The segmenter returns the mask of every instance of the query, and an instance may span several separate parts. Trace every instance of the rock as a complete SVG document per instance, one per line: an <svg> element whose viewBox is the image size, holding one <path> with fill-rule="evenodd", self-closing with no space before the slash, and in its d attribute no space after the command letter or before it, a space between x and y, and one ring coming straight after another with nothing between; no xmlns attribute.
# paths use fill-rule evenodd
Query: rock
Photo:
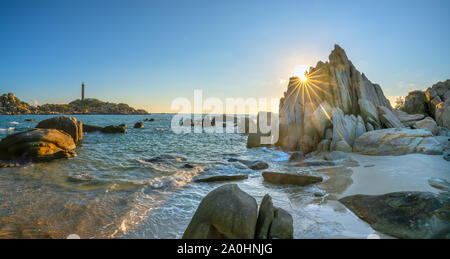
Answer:
<svg viewBox="0 0 450 259"><path fill-rule="evenodd" d="M85 124L83 124L83 132L89 133L92 132L101 132L103 129L103 127L96 126Z"/></svg>
<svg viewBox="0 0 450 259"><path fill-rule="evenodd" d="M239 159L232 158L227 160L230 162L239 162L245 165L249 168L253 170L261 170L266 169L270 166L266 163L261 161L251 161Z"/></svg>
<svg viewBox="0 0 450 259"><path fill-rule="evenodd" d="M399 110L395 110L393 111L400 121L406 126L411 126L417 121L419 121L425 118L425 115L421 114L408 114L405 112Z"/></svg>
<svg viewBox="0 0 450 259"><path fill-rule="evenodd" d="M280 208L275 208L274 212L274 216L268 235L270 239L293 239L293 219L291 215L286 211Z"/></svg>
<svg viewBox="0 0 450 259"><path fill-rule="evenodd" d="M341 140L337 142L334 147L334 150L339 151L345 152L348 153L352 152L352 148L345 140Z"/></svg>
<svg viewBox="0 0 450 259"><path fill-rule="evenodd" d="M427 99L425 93L419 90L415 90L409 92L407 97L405 99L405 103L404 108L407 113L412 114L422 114L427 115L428 113L428 106L426 102Z"/></svg>
<svg viewBox="0 0 450 259"><path fill-rule="evenodd" d="M436 105L436 111L435 115L436 121L438 125L444 127L448 129L450 129L450 100L447 100L447 101L439 103L440 104Z"/></svg>
<svg viewBox="0 0 450 259"><path fill-rule="evenodd" d="M383 106L382 106L377 107L377 108L380 120L383 125L388 128L403 128L404 126L394 113L389 109Z"/></svg>
<svg viewBox="0 0 450 259"><path fill-rule="evenodd" d="M296 166L301 167L308 167L325 166L334 166L337 164L333 161L305 161L298 164L296 164Z"/></svg>
<svg viewBox="0 0 450 259"><path fill-rule="evenodd" d="M359 99L358 102L359 107L361 115L365 122L366 121L370 120L375 123L376 123L377 126L380 127L380 123L377 110L373 103L368 100L364 99Z"/></svg>
<svg viewBox="0 0 450 259"><path fill-rule="evenodd" d="M35 122L39 120L35 119L26 119L23 121L28 122Z"/></svg>
<svg viewBox="0 0 450 259"><path fill-rule="evenodd" d="M263 172L262 174L265 181L277 184L289 184L303 186L320 182L324 179L322 177L312 176L307 175L291 174L282 173L274 172Z"/></svg>
<svg viewBox="0 0 450 259"><path fill-rule="evenodd" d="M441 144L433 137L431 132L421 129L402 129L390 128L392 129L387 129L371 131L364 134L358 138L356 140L353 147L353 152L369 155L402 155L412 153L435 154L442 154L443 148Z"/></svg>
<svg viewBox="0 0 450 259"><path fill-rule="evenodd" d="M318 144L317 149L317 151L328 151L330 150L331 140L329 139L324 139Z"/></svg>
<svg viewBox="0 0 450 259"><path fill-rule="evenodd" d="M432 132L433 135L437 135L438 131L439 133L438 127L436 123L432 118L428 117L424 119L416 122L412 125L413 128L418 129L424 129L429 131Z"/></svg>
<svg viewBox="0 0 450 259"><path fill-rule="evenodd" d="M186 161L186 158L178 156L174 156L167 154L161 154L163 155L156 156L146 160L148 162L156 163L160 163L170 161L178 162L182 162Z"/></svg>
<svg viewBox="0 0 450 259"><path fill-rule="evenodd" d="M301 151L295 151L297 152L293 152L290 154L289 161L290 161L293 162L291 161L299 162L304 160L304 153Z"/></svg>
<svg viewBox="0 0 450 259"><path fill-rule="evenodd" d="M360 218L370 224L376 230L389 235L400 238L415 238L419 239L430 238L450 238L450 196L439 195L428 192L397 192L380 195L356 195L345 197L339 200L343 204Z"/></svg>
<svg viewBox="0 0 450 259"><path fill-rule="evenodd" d="M443 157L446 161L450 161L450 150L445 150L443 153Z"/></svg>
<svg viewBox="0 0 450 259"><path fill-rule="evenodd" d="M62 131L54 129L33 129L27 131L9 135L0 141L0 159L6 160L11 159L17 159L26 160L30 159L35 162L47 161L59 158L67 158L76 156L76 153L73 151L76 147L74 140L70 135Z"/></svg>
<svg viewBox="0 0 450 259"><path fill-rule="evenodd" d="M144 123L142 122L136 122L134 126L134 128L144 128Z"/></svg>
<svg viewBox="0 0 450 259"><path fill-rule="evenodd" d="M260 147L265 146L261 144L261 137L262 135L258 133L249 133L248 135L247 144L247 148L248 148Z"/></svg>
<svg viewBox="0 0 450 259"><path fill-rule="evenodd" d="M83 140L83 126L82 122L72 117L64 116L58 116L60 117L55 117L48 119L39 122L36 128L49 129L56 129L61 130L71 135L75 142L75 143L79 142Z"/></svg>
<svg viewBox="0 0 450 259"><path fill-rule="evenodd" d="M375 130L374 126L370 123L368 121L366 124L366 129L367 131L371 131Z"/></svg>
<svg viewBox="0 0 450 259"><path fill-rule="evenodd" d="M119 133L126 133L126 127L122 126L119 126L111 125L103 128L102 131L104 133L112 134Z"/></svg>
<svg viewBox="0 0 450 259"><path fill-rule="evenodd" d="M198 182L210 182L227 181L231 181L248 179L248 176L246 175L220 175L218 176L214 176L198 178L193 181Z"/></svg>
<svg viewBox="0 0 450 259"><path fill-rule="evenodd" d="M147 118L145 119L144 120L144 121L149 122L155 121L155 119L153 118Z"/></svg>
<svg viewBox="0 0 450 259"><path fill-rule="evenodd" d="M380 86L371 82L355 68L343 49L336 45L329 57L329 62L318 62L316 66L309 69L309 80L305 83L300 81L298 77L291 77L284 97L280 99L279 112L280 117L279 130L279 139L277 144L287 151L300 150L306 154L318 149L319 142L322 150L327 142L322 142L323 138L332 140L330 149L334 151L334 146L343 138L351 148L354 138L366 131L367 121L377 130L381 127L377 110L373 107L382 106L391 109L391 105L384 95ZM331 127L331 121L333 125L333 137L330 136L327 129ZM342 137L337 133L342 130ZM357 119L360 114L362 119Z"/></svg>
<svg viewBox="0 0 450 259"><path fill-rule="evenodd" d="M247 166L253 170L263 170L268 168L270 166L267 163L259 161L256 161Z"/></svg>
<svg viewBox="0 0 450 259"><path fill-rule="evenodd" d="M255 235L255 229L258 213L257 203L255 199L243 191L236 184L226 184L214 190L204 197L197 209L186 230L183 235L183 239L207 239L227 238L238 239L253 239Z"/></svg>
<svg viewBox="0 0 450 259"><path fill-rule="evenodd" d="M328 161L339 161L344 160L349 158L348 154L344 153L346 152L337 151L334 151L330 152L324 153L324 159Z"/></svg>
<svg viewBox="0 0 450 259"><path fill-rule="evenodd" d="M435 188L448 192L450 192L450 181L446 180L447 179L437 178L432 178L428 180L429 185Z"/></svg>
<svg viewBox="0 0 450 259"><path fill-rule="evenodd" d="M267 194L263 197L260 206L256 225L255 236L256 239L266 239L268 238L269 232L272 222L274 218L274 209L271 196Z"/></svg>
<svg viewBox="0 0 450 259"><path fill-rule="evenodd" d="M20 167L20 164L18 163L0 163L0 168L7 168Z"/></svg>

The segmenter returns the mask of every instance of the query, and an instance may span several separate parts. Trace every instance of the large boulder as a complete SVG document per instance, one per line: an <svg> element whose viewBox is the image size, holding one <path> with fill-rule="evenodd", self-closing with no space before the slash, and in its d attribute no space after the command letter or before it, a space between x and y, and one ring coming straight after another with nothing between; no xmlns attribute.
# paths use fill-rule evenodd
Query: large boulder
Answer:
<svg viewBox="0 0 450 259"><path fill-rule="evenodd" d="M49 129L56 129L61 130L71 135L75 142L76 143L83 140L83 123L75 118L66 116L57 116L59 117L55 117L48 119L39 122L36 128Z"/></svg>
<svg viewBox="0 0 450 259"><path fill-rule="evenodd" d="M280 208L274 208L274 217L269 229L268 238L273 239L292 239L293 237L293 219L291 215L286 211Z"/></svg>
<svg viewBox="0 0 450 259"><path fill-rule="evenodd" d="M295 185L304 186L320 182L322 182L323 178L318 176L303 175L297 174L293 174L274 172L263 172L262 175L265 181L272 183L279 184L290 184Z"/></svg>
<svg viewBox="0 0 450 259"><path fill-rule="evenodd" d="M380 120L384 127L385 126L387 128L403 128L404 126L399 119L389 108L382 106L378 106L377 108Z"/></svg>
<svg viewBox="0 0 450 259"><path fill-rule="evenodd" d="M383 106L390 110L391 106L379 85L373 83L363 74L359 72L348 58L344 50L336 44L334 49L329 56L329 62L323 62L319 61L315 67L311 67L308 72L308 80L304 83L297 77L291 77L284 96L280 99L279 112L280 123L279 128L279 140L277 144L285 150L302 150L305 154L316 150L320 146L321 150L333 150L340 141L339 148L346 150L353 145L353 141L358 135L366 131L381 128L378 112L374 107ZM333 138L327 137L327 129L331 129L331 123L333 130ZM323 142L323 139L328 139L331 143L327 141ZM397 126L404 126L399 122Z"/></svg>
<svg viewBox="0 0 450 259"><path fill-rule="evenodd" d="M0 159L19 159L25 161L33 161L38 162L43 161L47 161L58 158L67 158L76 156L76 153L73 151L76 147L74 140L70 135L62 131L54 129L33 129L28 131L17 133L6 137L0 141Z"/></svg>
<svg viewBox="0 0 450 259"><path fill-rule="evenodd" d="M369 155L402 155L411 153L436 154L442 154L443 148L439 141L434 138L431 132L423 129L402 129L392 128L390 129L377 130L368 132L356 139L353 148L353 152Z"/></svg>
<svg viewBox="0 0 450 259"><path fill-rule="evenodd" d="M422 114L427 115L428 113L428 106L426 102L427 98L424 92L419 90L413 90L415 91L410 91L406 97L405 100L404 108L407 113L412 114Z"/></svg>
<svg viewBox="0 0 450 259"><path fill-rule="evenodd" d="M400 238L418 238L422 239L427 238L450 238L450 196L446 195L439 195L428 192L398 192L379 195L352 195L338 200L342 203L360 218L370 224L374 229L389 235Z"/></svg>
<svg viewBox="0 0 450 259"><path fill-rule="evenodd" d="M447 101L439 103L440 104L436 105L436 110L435 115L436 121L439 126L444 127L448 129L450 129L450 100L447 100Z"/></svg>
<svg viewBox="0 0 450 259"><path fill-rule="evenodd" d="M253 239L255 235L255 229L258 213L257 203L255 199L243 191L236 184L226 184L214 190L204 197L197 209L183 236L184 239L220 239L224 238L241 239Z"/></svg>
<svg viewBox="0 0 450 259"><path fill-rule="evenodd" d="M439 131L437 124L432 118L428 117L424 119L419 121L414 122L414 123L412 126L413 128L418 129L424 129L429 131L432 132L433 135L437 135Z"/></svg>

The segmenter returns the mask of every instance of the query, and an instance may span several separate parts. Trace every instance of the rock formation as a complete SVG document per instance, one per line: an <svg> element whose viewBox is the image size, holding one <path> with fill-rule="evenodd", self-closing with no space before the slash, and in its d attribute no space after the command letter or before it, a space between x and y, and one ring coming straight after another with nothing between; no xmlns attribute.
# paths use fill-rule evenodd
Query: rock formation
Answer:
<svg viewBox="0 0 450 259"><path fill-rule="evenodd" d="M273 206L271 197L267 194L263 198L258 213L258 207L255 198L243 191L235 184L226 184L214 190L204 197L197 209L183 236L184 239L251 239L255 238L260 239L274 238L281 239L293 239L293 218L287 211Z"/></svg>
<svg viewBox="0 0 450 259"><path fill-rule="evenodd" d="M424 91L416 90L409 92L405 99L405 104L404 108L405 112L411 114L420 113L431 117L435 119L438 125L445 128L450 129L450 79L443 82L439 82L428 88Z"/></svg>
<svg viewBox="0 0 450 259"><path fill-rule="evenodd" d="M382 107L388 110L392 109L389 102L384 96L380 86L369 81L366 76L358 71L347 57L343 49L336 45L329 57L329 62L318 62L316 67L311 67L307 75L308 80L302 83L298 77L291 77L288 88L280 102L280 136L278 144L286 149L291 150L299 149L307 153L316 150L320 142L323 149L350 151L355 138L367 131L382 128L377 107ZM326 135L328 128L332 131L331 135Z"/></svg>
<svg viewBox="0 0 450 259"><path fill-rule="evenodd" d="M6 137L0 141L0 159L5 160L17 160L25 163L28 162L39 162L52 160L58 158L67 158L76 156L76 153L73 151L76 147L74 140L70 135L62 131L54 129L34 129L28 131L17 133Z"/></svg>
<svg viewBox="0 0 450 259"><path fill-rule="evenodd" d="M327 62L319 61L315 67L311 67L306 74L307 79L304 83L297 77L290 78L288 88L280 102L279 115L279 139L277 144L286 150L299 150L306 154L315 151L336 151L353 152L355 143L359 143L357 150L363 153L372 153L360 149L365 142L359 138L363 136L379 136L379 133L371 133L386 128L412 128L407 135L422 134L422 129L427 129L436 136L439 132L429 117L425 118L430 109L424 101L430 96L434 100L441 100L447 96L448 82L438 84L426 94L415 91L407 101L405 106L409 107L413 115L397 110L393 110L389 102L383 93L380 86L369 81L365 75L360 73L348 58L343 49L336 45ZM445 126L450 115L450 109L445 102L441 102L434 107L437 124ZM435 153L439 148L435 147L431 135L420 144L432 145L432 149L422 150L422 146L407 149L412 152ZM249 135L247 146L257 146L256 135L251 139ZM403 140L397 139L402 143L411 137L397 133L398 138L407 137Z"/></svg>
<svg viewBox="0 0 450 259"><path fill-rule="evenodd" d="M374 229L392 236L400 238L417 238L421 239L430 238L450 238L450 197L447 195L440 195L428 192L398 192L379 195L354 195L342 198L339 201L356 214L360 218L370 224Z"/></svg>
<svg viewBox="0 0 450 259"><path fill-rule="evenodd" d="M59 117L55 117L48 119L39 122L36 128L49 129L57 129L65 132L72 136L73 140L74 138L75 143L77 143L83 140L83 123L75 118L66 116L57 116Z"/></svg>

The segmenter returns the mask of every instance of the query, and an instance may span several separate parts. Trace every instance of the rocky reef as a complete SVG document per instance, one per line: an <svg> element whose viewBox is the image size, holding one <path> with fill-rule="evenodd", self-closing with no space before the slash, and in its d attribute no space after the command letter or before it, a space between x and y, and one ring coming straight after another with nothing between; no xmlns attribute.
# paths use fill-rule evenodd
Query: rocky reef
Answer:
<svg viewBox="0 0 450 259"><path fill-rule="evenodd" d="M46 104L38 106L32 106L16 97L12 93L0 95L0 114L9 115L32 114L148 114L147 110L135 109L126 104L122 103L118 104L100 101L100 100L91 98L83 100L77 100L73 101L68 104Z"/></svg>
<svg viewBox="0 0 450 259"><path fill-rule="evenodd" d="M410 146L406 147L401 151L392 153L405 154L402 151L441 154L443 149L439 142L432 139L434 135L440 134L444 135L448 134L447 116L447 98L448 80L444 83L439 83L426 94L418 94L418 98L425 102L429 94L432 103L438 102L433 99L444 98L445 102L440 102L434 106L434 117L427 117L429 103L407 105L414 107L409 114L392 108L379 85L371 82L365 75L357 70L341 47L336 44L334 49L329 56L329 62L319 61L315 67L311 67L306 73L307 80L303 82L299 77L291 77L286 91L280 101L279 114L279 137L277 145L288 151L299 150L306 154L315 151L335 151L354 152L378 154L387 154L386 150L379 151L375 150L378 145L363 145L368 139L372 143L382 142L385 135L372 132L388 128L410 128L405 135L397 131L396 140L400 143L411 141ZM366 151L365 146L371 149ZM437 124L432 119L436 118ZM420 102L414 99L416 103Z"/></svg>

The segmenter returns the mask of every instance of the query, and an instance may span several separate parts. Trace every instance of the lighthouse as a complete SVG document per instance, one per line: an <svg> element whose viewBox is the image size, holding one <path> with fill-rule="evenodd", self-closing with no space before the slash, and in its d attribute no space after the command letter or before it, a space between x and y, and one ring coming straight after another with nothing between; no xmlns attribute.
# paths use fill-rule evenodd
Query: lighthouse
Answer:
<svg viewBox="0 0 450 259"><path fill-rule="evenodd" d="M81 99L82 101L85 100L85 85L83 81L82 84L82 88Z"/></svg>

